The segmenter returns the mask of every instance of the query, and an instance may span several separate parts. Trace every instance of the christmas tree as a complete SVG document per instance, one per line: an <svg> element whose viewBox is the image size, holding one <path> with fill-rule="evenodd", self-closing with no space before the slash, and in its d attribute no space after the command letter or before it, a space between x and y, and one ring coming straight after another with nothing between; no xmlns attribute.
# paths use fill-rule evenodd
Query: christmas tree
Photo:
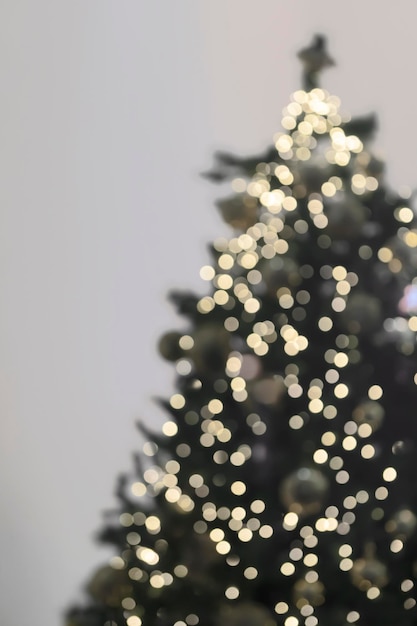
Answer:
<svg viewBox="0 0 417 626"><path fill-rule="evenodd" d="M417 574L416 449L417 364L415 357L417 322L417 223L409 195L394 193L384 184L383 163L367 148L377 127L374 116L352 119L341 111L339 99L318 87L318 74L333 62L326 51L324 39L318 36L310 47L298 53L304 67L304 88L295 92L283 113L282 130L275 135L274 144L260 157L242 158L220 152L208 177L216 182L231 179L233 194L217 203L224 219L235 231L232 237L215 240L211 249L212 263L201 268L201 277L212 285L207 296L173 291L170 297L187 322L184 330L168 332L160 340L160 354L176 364L176 392L163 402L168 417L159 434L140 427L147 440L140 455L135 458L135 475L120 477L117 491L119 506L107 520L99 538L115 547L116 555L88 582L89 603L68 613L66 626L346 626L410 626L417 623L414 581Z"/></svg>

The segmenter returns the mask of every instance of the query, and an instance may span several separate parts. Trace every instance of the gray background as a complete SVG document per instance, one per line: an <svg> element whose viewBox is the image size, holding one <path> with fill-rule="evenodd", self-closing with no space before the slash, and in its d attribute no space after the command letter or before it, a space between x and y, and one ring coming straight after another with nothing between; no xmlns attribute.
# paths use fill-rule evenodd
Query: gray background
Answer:
<svg viewBox="0 0 417 626"><path fill-rule="evenodd" d="M0 623L5 626L53 626L61 623L61 610L80 595L81 583L108 552L95 546L91 537L100 524L101 512L114 504L112 493L117 473L130 470L130 454L141 445L133 422L141 417L154 424L163 420L151 397L172 392L172 368L158 357L154 344L164 330L183 326L164 298L172 286L205 290L197 271L208 259L206 243L217 236L229 234L211 204L217 192L197 176L208 167L215 147L253 154L263 149L279 126L281 111L292 91L299 87L299 69L294 52L309 43L314 32L326 33L338 67L327 72L322 83L353 113L379 112L381 130L376 147L386 154L389 181L393 186L417 185L416 57L415 2L401 0L385 5L375 0L365 2L250 0L36 0L4 0L0 8L0 294L0 487L1 491L0 580Z"/></svg>

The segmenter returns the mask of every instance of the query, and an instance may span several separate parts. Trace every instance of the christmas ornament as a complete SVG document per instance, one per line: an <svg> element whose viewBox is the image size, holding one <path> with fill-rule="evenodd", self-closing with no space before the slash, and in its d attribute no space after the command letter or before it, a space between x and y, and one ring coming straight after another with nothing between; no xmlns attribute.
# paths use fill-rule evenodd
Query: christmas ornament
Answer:
<svg viewBox="0 0 417 626"><path fill-rule="evenodd" d="M392 453L396 456L404 456L409 454L413 452L415 446L414 442L410 439L406 440L399 440L395 442L392 446Z"/></svg>
<svg viewBox="0 0 417 626"><path fill-rule="evenodd" d="M306 604L313 606L319 606L325 602L325 588L321 581L308 582L304 579L300 579L295 585L293 591L294 602L299 609Z"/></svg>
<svg viewBox="0 0 417 626"><path fill-rule="evenodd" d="M260 266L260 269L267 292L271 297L276 297L278 289L282 287L288 287L297 285L300 281L299 267L292 259L276 256L271 259L263 261Z"/></svg>
<svg viewBox="0 0 417 626"><path fill-rule="evenodd" d="M216 545L211 539L208 533L199 534L195 533L188 540L184 558L184 562L192 578L200 583L210 579L210 570L215 564L220 562L221 558L220 554L216 550Z"/></svg>
<svg viewBox="0 0 417 626"><path fill-rule="evenodd" d="M281 376L272 376L270 377L264 378L253 381L250 382L247 386L248 393L258 402L265 405L274 405L278 404L280 400L286 392L286 388Z"/></svg>
<svg viewBox="0 0 417 626"><path fill-rule="evenodd" d="M351 571L351 578L354 585L363 591L367 591L369 588L374 587L381 588L387 585L388 581L388 571L386 565L375 558L372 554L372 550L367 549L364 557L354 561Z"/></svg>
<svg viewBox="0 0 417 626"><path fill-rule="evenodd" d="M126 570L122 569L116 569L110 566L103 566L97 570L88 584L87 590L94 600L98 602L103 603L111 607L116 607L120 606L121 601L131 593L132 589L132 582L129 578Z"/></svg>
<svg viewBox="0 0 417 626"><path fill-rule="evenodd" d="M384 417L385 411L381 404L376 401L371 400L360 403L354 410L352 414L353 419L359 424L366 424L370 425L373 431L377 430L381 425Z"/></svg>
<svg viewBox="0 0 417 626"><path fill-rule="evenodd" d="M326 232L332 239L353 239L359 236L366 218L366 208L358 199L351 195L341 191L337 191L333 197L325 198L324 203L324 213L328 220L328 224Z"/></svg>
<svg viewBox="0 0 417 626"><path fill-rule="evenodd" d="M366 333L374 331L380 327L381 323L381 306L380 302L376 297L363 293L358 292L351 295L348 299L345 310L341 314L342 321L348 330L354 334L359 332Z"/></svg>
<svg viewBox="0 0 417 626"><path fill-rule="evenodd" d="M408 509L402 509L395 514L386 524L386 529L389 533L394 535L399 538L407 538L411 536L415 531L417 526L417 518L413 512Z"/></svg>
<svg viewBox="0 0 417 626"><path fill-rule="evenodd" d="M261 360L258 356L251 354L243 354L241 357L241 365L239 375L247 381L257 378L260 374L262 370L262 365Z"/></svg>
<svg viewBox="0 0 417 626"><path fill-rule="evenodd" d="M160 353L162 357L169 361L175 361L179 359L184 354L179 344L182 334L175 331L171 331L164 334L160 339L158 344L158 348Z"/></svg>
<svg viewBox="0 0 417 626"><path fill-rule="evenodd" d="M326 476L319 470L303 467L289 475L283 482L280 491L282 501L290 510L299 514L306 515L311 514L318 511L326 498L329 487L329 482Z"/></svg>
<svg viewBox="0 0 417 626"><path fill-rule="evenodd" d="M224 221L233 227L240 230L245 230L256 223L258 211L258 201L253 197L246 194L239 194L241 195L233 196L219 200L216 203Z"/></svg>
<svg viewBox="0 0 417 626"><path fill-rule="evenodd" d="M303 185L307 193L320 193L323 183L327 182L332 175L333 169L323 155L317 155L311 157L309 161L301 165L295 173L294 180L294 184Z"/></svg>
<svg viewBox="0 0 417 626"><path fill-rule="evenodd" d="M195 365L196 369L199 373L215 373L224 368L225 362L230 350L230 336L223 326L215 324L207 324L197 328L193 336L194 344L189 353Z"/></svg>
<svg viewBox="0 0 417 626"><path fill-rule="evenodd" d="M276 621L268 610L261 605L250 602L243 602L235 605L226 605L220 608L218 619L216 621L216 626L276 626Z"/></svg>

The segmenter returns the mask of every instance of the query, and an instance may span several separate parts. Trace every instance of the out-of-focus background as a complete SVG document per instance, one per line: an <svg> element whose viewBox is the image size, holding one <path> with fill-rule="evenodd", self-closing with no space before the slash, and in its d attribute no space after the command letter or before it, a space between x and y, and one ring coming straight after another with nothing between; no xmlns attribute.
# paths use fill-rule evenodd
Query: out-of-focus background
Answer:
<svg viewBox="0 0 417 626"><path fill-rule="evenodd" d="M356 115L377 110L381 128L375 147L384 153L391 185L417 187L416 50L416 8L413 0L398 0L394 3L272 0L176 0L117 0L5 0L0 7L0 453L0 624L7 626L56 626L62 623L61 612L80 595L82 582L108 554L91 539L101 523L101 512L112 507L116 474L131 469L131 453L141 445L134 423L139 418L158 425L163 417L152 401L153 396L167 396L173 389L173 371L156 353L158 335L183 324L164 299L170 288L204 290L197 271L208 261L207 242L228 232L212 203L218 191L198 176L210 166L213 149L229 149L242 154L258 153L271 141L291 91L299 87L300 68L294 53L310 43L314 32L326 33L337 67L326 72L322 85L341 97L345 109Z"/></svg>

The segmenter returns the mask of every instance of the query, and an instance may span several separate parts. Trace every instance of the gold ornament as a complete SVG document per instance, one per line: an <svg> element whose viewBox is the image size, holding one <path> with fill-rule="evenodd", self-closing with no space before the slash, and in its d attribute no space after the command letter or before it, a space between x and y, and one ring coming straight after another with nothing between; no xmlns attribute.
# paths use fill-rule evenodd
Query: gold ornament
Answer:
<svg viewBox="0 0 417 626"><path fill-rule="evenodd" d="M259 268L269 296L276 297L279 289L283 287L289 287L298 285L300 281L299 267L292 259L276 256L269 260L264 260Z"/></svg>
<svg viewBox="0 0 417 626"><path fill-rule="evenodd" d="M325 589L323 584L319 581L309 583L305 579L301 579L294 585L293 594L295 604L300 610L304 605L319 606L325 602Z"/></svg>
<svg viewBox="0 0 417 626"><path fill-rule="evenodd" d="M363 591L366 591L372 587L382 588L388 584L388 571L386 565L380 561L376 559L373 555L374 550L373 546L367 546L365 552L365 556L354 561L352 568L350 571L353 584Z"/></svg>
<svg viewBox="0 0 417 626"><path fill-rule="evenodd" d="M217 582L211 571L213 567L220 563L222 558L216 550L215 544L211 539L208 533L201 534L193 533L187 542L184 555L184 563L188 570L190 579L201 585L206 585L209 587L216 587Z"/></svg>
<svg viewBox="0 0 417 626"><path fill-rule="evenodd" d="M398 538L407 538L411 536L415 531L417 526L417 519L415 515L411 510L407 509L402 509L394 514L394 515L386 524L386 531Z"/></svg>
<svg viewBox="0 0 417 626"><path fill-rule="evenodd" d="M101 566L95 573L87 585L87 590L94 600L111 607L116 607L120 606L122 600L132 592L132 583L128 576L127 571L114 568L110 566Z"/></svg>
<svg viewBox="0 0 417 626"><path fill-rule="evenodd" d="M230 351L230 333L223 328L225 327L215 324L208 324L197 328L193 336L194 340L194 347L188 352L195 365L197 372L202 373L218 372L224 368L227 357Z"/></svg>
<svg viewBox="0 0 417 626"><path fill-rule="evenodd" d="M182 334L176 331L171 331L164 334L160 339L158 344L158 348L160 353L162 357L169 361L175 361L179 359L184 354L179 344Z"/></svg>
<svg viewBox="0 0 417 626"><path fill-rule="evenodd" d="M385 412L383 408L380 403L371 400L363 402L357 406L354 410L352 414L353 419L355 420L357 424L367 424L371 427L373 431L377 430L382 424Z"/></svg>
<svg viewBox="0 0 417 626"><path fill-rule="evenodd" d="M367 208L363 205L354 197L346 194L340 191L333 196L324 200L324 213L328 220L328 224L326 232L331 238L344 240L349 239L353 239L359 235L365 221Z"/></svg>
<svg viewBox="0 0 417 626"><path fill-rule="evenodd" d="M294 173L295 183L303 186L308 194L320 192L323 184L329 180L333 172L332 168L324 157L320 155L315 155L310 158L308 162L302 163Z"/></svg>
<svg viewBox="0 0 417 626"><path fill-rule="evenodd" d="M278 405L281 399L286 394L286 388L282 378L277 376L271 376L248 382L247 388L250 398L254 398L258 402L265 405Z"/></svg>
<svg viewBox="0 0 417 626"><path fill-rule="evenodd" d="M351 295L348 299L345 310L341 314L341 318L350 332L353 333L363 332L363 333L375 331L381 326L381 306L380 302L376 297L363 293L358 292Z"/></svg>
<svg viewBox="0 0 417 626"><path fill-rule="evenodd" d="M326 476L318 470L303 467L299 469L288 476L283 482L280 490L282 502L292 511L298 514L305 515L311 514L317 512L321 507L327 495L329 486L329 482Z"/></svg>
<svg viewBox="0 0 417 626"><path fill-rule="evenodd" d="M242 194L233 196L217 201L217 205L220 210L223 220L234 228L241 230L246 230L257 222L258 206L257 200L253 197L246 194Z"/></svg>

